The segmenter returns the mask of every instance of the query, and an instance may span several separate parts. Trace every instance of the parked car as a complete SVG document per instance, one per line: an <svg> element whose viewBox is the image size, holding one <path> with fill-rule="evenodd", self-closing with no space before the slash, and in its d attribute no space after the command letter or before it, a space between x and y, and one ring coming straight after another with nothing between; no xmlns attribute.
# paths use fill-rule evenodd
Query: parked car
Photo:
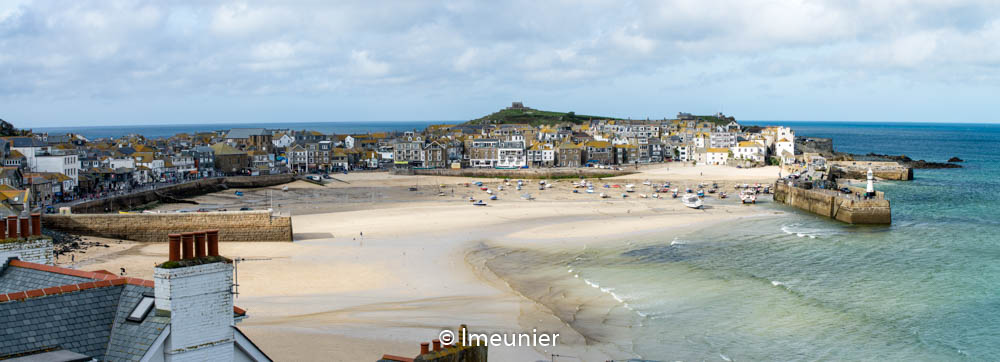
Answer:
<svg viewBox="0 0 1000 362"><path fill-rule="evenodd" d="M242 207L241 206L240 211L252 211L253 209L249 207Z"/></svg>
<svg viewBox="0 0 1000 362"><path fill-rule="evenodd" d="M849 187L844 187L840 189L841 192L845 194L851 194L852 192Z"/></svg>

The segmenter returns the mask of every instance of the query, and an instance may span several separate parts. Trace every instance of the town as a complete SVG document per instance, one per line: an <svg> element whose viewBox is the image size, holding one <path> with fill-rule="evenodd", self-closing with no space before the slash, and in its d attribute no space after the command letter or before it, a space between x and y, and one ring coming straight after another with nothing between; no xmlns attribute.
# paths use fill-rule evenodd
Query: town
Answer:
<svg viewBox="0 0 1000 362"><path fill-rule="evenodd" d="M40 209L52 214L61 203L89 200L198 179L236 175L313 174L318 180L321 174L367 170L495 168L500 169L576 168L617 168L667 162L745 167L795 163L795 134L789 127L743 127L732 117L720 114L705 117L680 112L675 119L653 120L596 119L564 121L558 119L538 125L487 119L478 123L432 125L423 130L353 134L324 134L316 131L273 128L238 128L152 139L136 134L115 139L105 138L89 140L77 134L36 134L0 138L4 166L0 178L4 215L14 215L26 209ZM531 115L535 110L515 102L503 112Z"/></svg>

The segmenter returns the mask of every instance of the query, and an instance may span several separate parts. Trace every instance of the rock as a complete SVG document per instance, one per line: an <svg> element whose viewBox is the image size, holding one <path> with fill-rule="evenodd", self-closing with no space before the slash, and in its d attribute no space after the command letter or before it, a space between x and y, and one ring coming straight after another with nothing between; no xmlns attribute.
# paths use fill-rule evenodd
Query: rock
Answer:
<svg viewBox="0 0 1000 362"><path fill-rule="evenodd" d="M965 161L960 158L956 157L949 158L947 162L954 163L959 162L963 162Z"/></svg>

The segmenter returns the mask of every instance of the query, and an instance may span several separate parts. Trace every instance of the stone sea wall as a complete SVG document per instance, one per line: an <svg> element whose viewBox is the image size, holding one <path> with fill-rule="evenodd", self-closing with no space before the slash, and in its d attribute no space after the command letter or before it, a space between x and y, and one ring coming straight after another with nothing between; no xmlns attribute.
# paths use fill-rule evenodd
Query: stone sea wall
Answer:
<svg viewBox="0 0 1000 362"><path fill-rule="evenodd" d="M42 221L43 227L77 235L91 236L147 242L168 242L167 234L213 229L219 229L219 241L292 241L292 225L290 216L276 216L268 211L226 211L222 212L180 213L91 214L44 215Z"/></svg>
<svg viewBox="0 0 1000 362"><path fill-rule="evenodd" d="M272 186L287 183L294 180L294 176L290 174L282 174L280 175L243 176L203 179L175 185L168 186L155 190L144 191L131 194L84 202L70 207L74 213L95 213L116 212L122 210L129 210L152 202L191 197L225 190L229 188L251 188Z"/></svg>
<svg viewBox="0 0 1000 362"><path fill-rule="evenodd" d="M883 195L879 193L875 199L869 200L861 200L851 197L837 196L835 192L825 192L821 190L808 190L789 186L781 182L775 184L774 193L775 202L792 206L815 214L851 224L891 224L891 209L889 200L884 199Z"/></svg>
<svg viewBox="0 0 1000 362"><path fill-rule="evenodd" d="M870 167L875 177L881 179L887 180L906 181L913 179L913 169L899 164L895 162L877 161L830 161L828 162L837 178L858 179L862 180L867 179L867 172Z"/></svg>

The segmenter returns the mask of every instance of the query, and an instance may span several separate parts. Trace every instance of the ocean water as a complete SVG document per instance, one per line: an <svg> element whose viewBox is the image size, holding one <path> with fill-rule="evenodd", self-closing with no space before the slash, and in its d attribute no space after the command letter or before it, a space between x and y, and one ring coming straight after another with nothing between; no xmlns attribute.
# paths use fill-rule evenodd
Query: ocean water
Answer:
<svg viewBox="0 0 1000 362"><path fill-rule="evenodd" d="M628 240L624 247L524 250L483 250L488 266L526 296L546 305L594 344L644 358L660 360L928 360L1000 360L1000 162L1000 125L825 123L787 122L802 136L832 137L837 150L859 153L905 154L913 158L943 161L955 155L965 160L963 169L915 170L915 181L877 183L894 205L892 226L850 226L774 204L756 206L787 211L784 215L744 219L721 226Z"/></svg>
<svg viewBox="0 0 1000 362"><path fill-rule="evenodd" d="M74 133L79 134L89 139L104 138L116 138L137 133L149 138L169 137L181 133L207 132L235 128L257 128L303 130L312 130L327 134L339 134L422 130L433 124L449 124L460 123L460 121L404 121L402 122L305 122L283 123L231 123L197 124L151 125L90 126L80 127L47 127L33 128L34 132L56 134Z"/></svg>

